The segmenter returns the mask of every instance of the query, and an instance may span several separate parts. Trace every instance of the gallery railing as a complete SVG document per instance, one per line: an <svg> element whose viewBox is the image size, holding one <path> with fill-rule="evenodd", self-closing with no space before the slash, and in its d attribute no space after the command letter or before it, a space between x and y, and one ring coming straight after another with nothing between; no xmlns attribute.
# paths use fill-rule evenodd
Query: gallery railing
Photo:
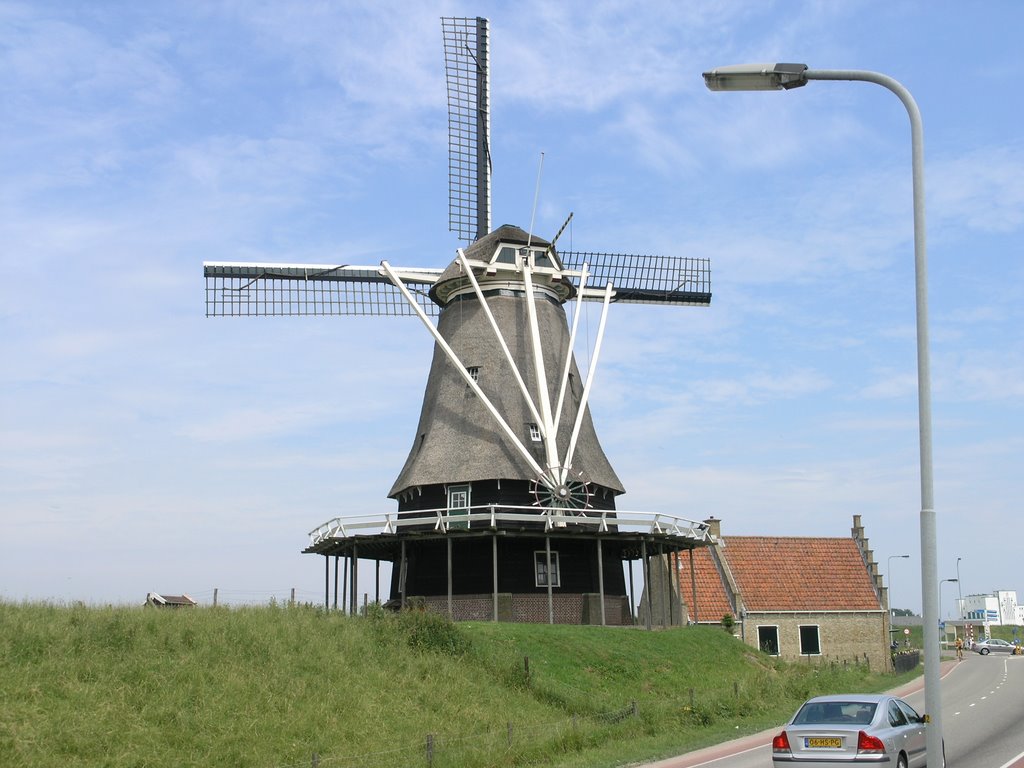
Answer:
<svg viewBox="0 0 1024 768"><path fill-rule="evenodd" d="M667 513L614 510L581 510L551 507L486 505L455 510L451 509L418 510L414 513L389 513L336 517L310 531L310 545L314 546L328 539L343 539L359 535L394 534L406 529L421 530L433 528L436 532L447 533L452 530L481 529L498 529L509 523L530 524L542 523L543 530L570 529L592 532L646 533L680 537L695 541L707 541L710 535L707 524Z"/></svg>

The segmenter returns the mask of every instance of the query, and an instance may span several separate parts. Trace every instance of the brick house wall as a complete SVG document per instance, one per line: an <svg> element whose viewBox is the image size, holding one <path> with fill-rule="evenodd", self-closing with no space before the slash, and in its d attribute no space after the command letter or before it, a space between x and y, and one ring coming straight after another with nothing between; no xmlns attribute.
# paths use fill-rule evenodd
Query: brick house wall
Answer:
<svg viewBox="0 0 1024 768"><path fill-rule="evenodd" d="M749 646L758 647L759 627L777 627L779 657L788 660L808 659L821 663L869 663L871 670L886 670L890 664L888 649L888 626L886 613L882 611L819 612L810 611L776 613L766 612L746 613L741 631L741 637ZM801 655L800 626L818 628L819 653L808 656Z"/></svg>

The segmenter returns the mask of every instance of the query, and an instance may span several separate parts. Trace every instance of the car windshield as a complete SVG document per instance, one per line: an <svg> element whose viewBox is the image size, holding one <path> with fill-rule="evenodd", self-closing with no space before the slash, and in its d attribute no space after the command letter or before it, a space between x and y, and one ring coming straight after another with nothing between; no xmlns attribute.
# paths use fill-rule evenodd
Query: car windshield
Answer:
<svg viewBox="0 0 1024 768"><path fill-rule="evenodd" d="M844 701L832 701L828 702L808 702L799 710L793 721L793 725L818 724L850 724L867 725L873 720L877 705L870 702Z"/></svg>

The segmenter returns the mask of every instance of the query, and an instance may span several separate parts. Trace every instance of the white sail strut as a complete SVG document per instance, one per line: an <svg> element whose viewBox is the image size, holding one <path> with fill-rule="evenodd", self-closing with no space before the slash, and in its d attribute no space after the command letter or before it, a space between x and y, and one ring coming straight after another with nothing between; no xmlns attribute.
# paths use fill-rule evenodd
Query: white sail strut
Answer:
<svg viewBox="0 0 1024 768"><path fill-rule="evenodd" d="M529 263L529 254L524 255L522 271L526 293L531 345L534 358L538 400L540 404L542 436L548 471L543 475L556 484L563 482L557 477L559 464L557 448L557 439L552 418L550 396L547 385L547 378L543 358L543 350L540 338L536 302L532 278L532 268Z"/></svg>
<svg viewBox="0 0 1024 768"><path fill-rule="evenodd" d="M565 359L565 364L562 376L555 412L554 420L555 432L559 427L563 404L572 362L580 314L581 302L577 301ZM578 291L577 295L585 289L589 274L589 263L583 262Z"/></svg>
<svg viewBox="0 0 1024 768"><path fill-rule="evenodd" d="M540 466L484 393L457 355L420 307L400 278L387 261L381 261L381 268L403 295L432 336L467 384L477 396L508 438L513 446L538 477L550 482L549 475Z"/></svg>
<svg viewBox="0 0 1024 768"><path fill-rule="evenodd" d="M462 248L457 250L459 261L473 287L479 302L510 367L522 394L535 422L540 423L541 417L525 382L500 330L469 263Z"/></svg>
<svg viewBox="0 0 1024 768"><path fill-rule="evenodd" d="M581 429L589 398L601 349L611 298L613 294L613 286L610 281L606 286L603 307L593 354L589 367L587 379L577 414L573 430L563 466L561 482L565 484L568 471L572 464L579 434Z"/></svg>

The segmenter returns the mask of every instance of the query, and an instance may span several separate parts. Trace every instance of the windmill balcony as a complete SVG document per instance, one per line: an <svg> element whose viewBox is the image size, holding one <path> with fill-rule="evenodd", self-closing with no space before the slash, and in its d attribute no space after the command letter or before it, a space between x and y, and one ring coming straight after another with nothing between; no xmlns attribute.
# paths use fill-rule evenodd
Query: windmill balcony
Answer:
<svg viewBox="0 0 1024 768"><path fill-rule="evenodd" d="M404 531L432 531L443 534L453 531L512 528L540 531L622 533L633 532L686 539L696 543L705 543L709 537L707 524L667 513L614 510L571 510L555 507L483 505L457 510L444 508L412 512L373 514L333 518L309 532L311 549L316 549L329 540L379 534L398 534Z"/></svg>

